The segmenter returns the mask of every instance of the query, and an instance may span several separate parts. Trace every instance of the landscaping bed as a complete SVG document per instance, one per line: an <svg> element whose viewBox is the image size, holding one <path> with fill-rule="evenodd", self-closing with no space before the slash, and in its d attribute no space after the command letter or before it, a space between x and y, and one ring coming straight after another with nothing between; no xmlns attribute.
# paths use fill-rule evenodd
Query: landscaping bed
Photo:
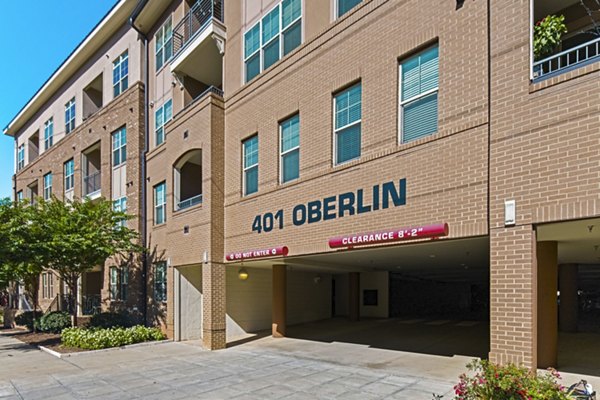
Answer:
<svg viewBox="0 0 600 400"><path fill-rule="evenodd" d="M73 347L66 347L61 344L61 335L56 333L36 332L36 333L24 330L19 330L21 331L7 333L5 334L35 347L41 346L60 353L69 353L85 351L85 350Z"/></svg>

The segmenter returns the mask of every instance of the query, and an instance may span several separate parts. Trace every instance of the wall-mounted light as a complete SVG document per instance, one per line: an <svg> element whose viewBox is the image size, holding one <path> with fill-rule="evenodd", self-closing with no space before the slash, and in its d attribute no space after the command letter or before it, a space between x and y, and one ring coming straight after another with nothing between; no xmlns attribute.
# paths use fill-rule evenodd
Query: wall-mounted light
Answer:
<svg viewBox="0 0 600 400"><path fill-rule="evenodd" d="M238 278L243 281L247 280L249 276L249 275L246 269L245 268L241 268L238 272Z"/></svg>
<svg viewBox="0 0 600 400"><path fill-rule="evenodd" d="M315 285L321 284L320 283L322 278L320 278L322 277L318 275L313 278L313 280Z"/></svg>

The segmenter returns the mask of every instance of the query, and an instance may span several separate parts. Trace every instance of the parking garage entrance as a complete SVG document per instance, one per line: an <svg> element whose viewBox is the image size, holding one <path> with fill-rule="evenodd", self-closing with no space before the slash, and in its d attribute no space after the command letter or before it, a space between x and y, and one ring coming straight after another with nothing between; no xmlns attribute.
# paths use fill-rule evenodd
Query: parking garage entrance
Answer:
<svg viewBox="0 0 600 400"><path fill-rule="evenodd" d="M538 316L538 366L542 368L553 367L566 372L596 376L600 376L600 219L596 218L540 225L536 227L537 234Z"/></svg>
<svg viewBox="0 0 600 400"><path fill-rule="evenodd" d="M452 357L456 355L487 358L489 347L489 237L478 237L469 239L440 240L365 249L346 250L307 256L293 256L278 260L274 259L229 264L227 272L227 333L229 343L246 340L253 335L270 334L320 342L338 342L363 345L376 348Z"/></svg>

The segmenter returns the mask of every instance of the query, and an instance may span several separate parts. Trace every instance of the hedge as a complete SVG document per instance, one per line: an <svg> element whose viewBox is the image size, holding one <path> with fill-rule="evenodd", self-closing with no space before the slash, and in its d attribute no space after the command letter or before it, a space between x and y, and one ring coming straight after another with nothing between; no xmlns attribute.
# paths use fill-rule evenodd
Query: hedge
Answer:
<svg viewBox="0 0 600 400"><path fill-rule="evenodd" d="M99 328L67 328L62 331L61 337L63 346L92 350L116 347L142 342L151 341L163 340L167 337L157 328L150 328L139 325L128 328L123 328L119 327L103 329Z"/></svg>

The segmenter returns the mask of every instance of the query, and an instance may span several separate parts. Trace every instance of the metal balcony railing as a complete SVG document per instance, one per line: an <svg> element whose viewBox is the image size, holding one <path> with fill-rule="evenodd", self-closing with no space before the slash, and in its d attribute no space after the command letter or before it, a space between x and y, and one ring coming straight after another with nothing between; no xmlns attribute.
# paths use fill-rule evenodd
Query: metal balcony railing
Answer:
<svg viewBox="0 0 600 400"><path fill-rule="evenodd" d="M101 172L100 171L84 177L84 191L85 195L93 194L101 190Z"/></svg>
<svg viewBox="0 0 600 400"><path fill-rule="evenodd" d="M177 203L177 210L181 210L192 207L192 206L203 203L202 202L202 194L189 198Z"/></svg>
<svg viewBox="0 0 600 400"><path fill-rule="evenodd" d="M600 60L600 37L561 52L533 63L533 78L534 80L565 72L570 69L576 68L590 62Z"/></svg>
<svg viewBox="0 0 600 400"><path fill-rule="evenodd" d="M223 22L223 10L224 0L198 0L180 22L173 28L173 53L175 57L186 45L193 38L206 27L209 22L214 19Z"/></svg>

